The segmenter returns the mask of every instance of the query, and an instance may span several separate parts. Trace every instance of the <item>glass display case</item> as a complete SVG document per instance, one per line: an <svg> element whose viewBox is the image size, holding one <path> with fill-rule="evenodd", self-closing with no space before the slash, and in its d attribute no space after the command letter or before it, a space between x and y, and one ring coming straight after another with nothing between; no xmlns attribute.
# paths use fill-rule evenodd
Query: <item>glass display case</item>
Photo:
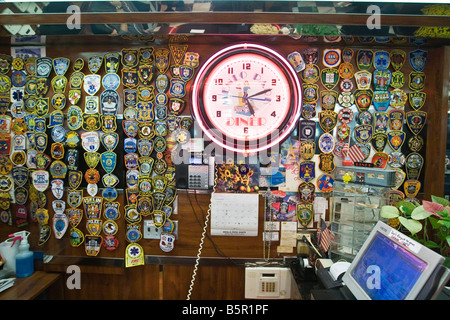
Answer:
<svg viewBox="0 0 450 320"><path fill-rule="evenodd" d="M390 190L388 187L354 183L346 183L338 181L334 185L331 219L331 224L332 240L330 248L331 259L344 259L350 261L354 258L366 239L372 229L380 218L380 210L382 206L387 204L386 192Z"/></svg>

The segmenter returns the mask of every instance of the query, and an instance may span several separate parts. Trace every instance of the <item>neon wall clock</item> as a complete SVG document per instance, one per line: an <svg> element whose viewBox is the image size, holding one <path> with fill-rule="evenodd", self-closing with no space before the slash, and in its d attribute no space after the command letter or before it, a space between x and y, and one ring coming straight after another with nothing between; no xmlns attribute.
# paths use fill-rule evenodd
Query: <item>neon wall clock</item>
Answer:
<svg viewBox="0 0 450 320"><path fill-rule="evenodd" d="M294 69L286 59L273 50L262 45L245 43L229 46L219 51L209 58L200 69L192 85L191 98L192 114L205 134L214 142L223 148L242 153L253 153L262 151L282 142L295 129L301 110L302 99L300 83Z"/></svg>

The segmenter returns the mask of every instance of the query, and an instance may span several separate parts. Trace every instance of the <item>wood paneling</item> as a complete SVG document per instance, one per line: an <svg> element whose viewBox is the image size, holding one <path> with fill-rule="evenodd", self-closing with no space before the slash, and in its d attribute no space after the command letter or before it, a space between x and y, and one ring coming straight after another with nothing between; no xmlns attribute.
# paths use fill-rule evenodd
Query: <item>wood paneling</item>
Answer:
<svg viewBox="0 0 450 320"><path fill-rule="evenodd" d="M423 71L427 74L425 89L427 96L426 107L425 111L428 111L428 124L426 144L426 159L424 168L425 172L424 181L424 199L430 200L431 195L444 197L445 169L445 158L447 146L448 132L448 89L450 61L450 47L443 47L428 51L426 70Z"/></svg>
<svg viewBox="0 0 450 320"><path fill-rule="evenodd" d="M218 266L200 266L197 271L196 278L193 285L190 297L191 300L227 300L244 299L245 271L244 267ZM189 266L171 265L164 265L164 295L165 299L174 300L182 300L187 298L191 283L193 267Z"/></svg>
<svg viewBox="0 0 450 320"><path fill-rule="evenodd" d="M136 13L122 12L118 13L112 12L110 13L83 13L80 18L80 24L87 24L132 23L169 23L176 24L180 23L201 24L238 24L245 23L249 24L260 23L287 24L321 24L344 25L355 25L366 26L370 14L354 14L350 13L342 14L324 14L303 12L295 14L290 13L264 12L254 12L250 13L242 12L140 12ZM382 15L380 22L381 26L428 26L432 27L449 25L450 18L446 16L435 16L393 15ZM65 25L72 14L65 14L57 13L33 15L27 14L17 13L13 15L2 15L2 24L58 24Z"/></svg>

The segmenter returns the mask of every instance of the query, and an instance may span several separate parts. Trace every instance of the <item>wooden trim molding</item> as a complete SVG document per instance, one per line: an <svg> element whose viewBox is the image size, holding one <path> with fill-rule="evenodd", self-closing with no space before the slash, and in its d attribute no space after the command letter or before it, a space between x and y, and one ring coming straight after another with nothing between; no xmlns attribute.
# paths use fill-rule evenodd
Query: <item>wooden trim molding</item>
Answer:
<svg viewBox="0 0 450 320"><path fill-rule="evenodd" d="M366 14L336 14L300 13L242 12L139 12L135 13L123 12L117 13L81 13L80 24L134 23L177 23L210 24L236 24L247 23L251 24L258 23L289 24L320 24L343 25L366 25L367 20L372 15ZM450 16L397 15L381 15L380 22L382 26L422 26L427 27L446 26L450 25ZM67 21L71 14L58 14L49 13L45 14L1 14L0 25L19 24L66 24Z"/></svg>

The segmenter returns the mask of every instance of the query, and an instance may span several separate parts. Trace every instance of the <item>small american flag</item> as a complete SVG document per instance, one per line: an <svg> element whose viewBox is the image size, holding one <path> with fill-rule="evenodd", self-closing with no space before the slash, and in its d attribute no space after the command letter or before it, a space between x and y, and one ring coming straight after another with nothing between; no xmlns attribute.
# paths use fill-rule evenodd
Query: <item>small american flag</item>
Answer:
<svg viewBox="0 0 450 320"><path fill-rule="evenodd" d="M361 150L360 149L358 145L354 144L349 150L349 154L348 155L353 162L359 162L363 160L364 160L365 156Z"/></svg>
<svg viewBox="0 0 450 320"><path fill-rule="evenodd" d="M324 252L327 252L331 243L332 237L331 231L330 230L326 223L322 218L321 221L321 222L318 242Z"/></svg>

